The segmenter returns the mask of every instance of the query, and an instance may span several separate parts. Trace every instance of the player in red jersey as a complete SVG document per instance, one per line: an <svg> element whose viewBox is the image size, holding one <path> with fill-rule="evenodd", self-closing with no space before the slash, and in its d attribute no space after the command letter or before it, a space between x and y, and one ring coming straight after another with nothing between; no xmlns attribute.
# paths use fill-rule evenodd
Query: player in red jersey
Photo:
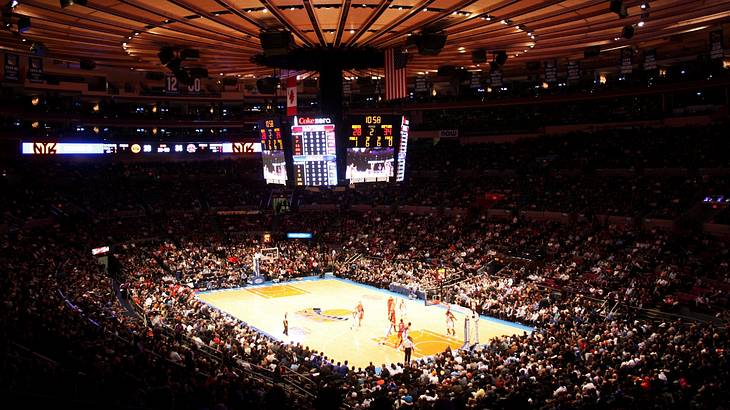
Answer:
<svg viewBox="0 0 730 410"><path fill-rule="evenodd" d="M398 332L397 337L398 335L398 342L397 340L396 346L400 346L400 345L403 341L403 336L406 328L405 324L402 319L401 319L398 325Z"/></svg>

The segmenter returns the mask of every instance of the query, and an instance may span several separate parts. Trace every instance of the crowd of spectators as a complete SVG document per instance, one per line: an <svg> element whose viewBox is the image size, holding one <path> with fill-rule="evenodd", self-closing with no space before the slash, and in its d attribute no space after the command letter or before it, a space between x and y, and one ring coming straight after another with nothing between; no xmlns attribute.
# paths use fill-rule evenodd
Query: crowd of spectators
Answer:
<svg viewBox="0 0 730 410"><path fill-rule="evenodd" d="M305 346L286 344L262 335L236 319L212 309L195 298L195 289L210 286L204 275L220 278L213 286L239 286L241 267L250 266L252 254L267 245L252 237L224 235L199 225L166 240L144 239L118 246L115 252L122 266L117 285L96 267L87 250L99 237L86 226L61 226L45 231L4 237L3 262L11 274L4 278L7 318L7 339L62 365L45 365L79 370L94 377L69 377L62 386L82 393L89 404L101 401L127 406L187 408L200 408L215 404L233 408L264 406L273 401L285 405L317 405L307 396L298 397L284 380L294 377L303 388L324 397L338 398L353 408L429 407L437 406L562 408L567 407L713 407L724 403L727 375L727 329L715 324L665 320L661 323L640 318L633 307L661 301L668 292L701 284L715 294L706 308L716 312L719 300L727 303L728 268L726 243L712 238L674 238L660 232L640 232L613 226L567 226L552 222L465 220L460 217L347 213L337 216L336 231L319 231L318 237L338 245L334 267L329 245L323 242L277 242L280 257L265 261L261 269L271 278L286 280L333 267L337 274L383 288L397 282L416 288L431 287L458 274L462 281L444 291L443 298L458 304L475 305L480 313L535 326L535 333L493 339L471 351L449 351L408 364L376 365L363 369L351 368ZM488 276L482 268L498 259L504 268ZM25 372L13 358L11 375ZM14 390L27 378L12 376ZM176 216L162 225L180 225ZM134 389L135 394L120 395L124 388ZM349 264L345 262L353 255L361 256ZM48 394L63 394L60 387Z"/></svg>
<svg viewBox="0 0 730 410"><path fill-rule="evenodd" d="M632 224L615 224L595 214L674 218L689 212L701 197L727 191L727 148L720 125L698 129L612 131L544 138L507 145L464 146L414 144L409 153L409 181L405 185L284 193L300 211L282 215L269 212L272 193L261 181L259 163L247 160L147 163L59 162L22 161L3 166L0 266L5 268L0 280L3 362L0 385L12 401L73 402L77 407L202 409L207 408L404 408L719 408L728 402L727 313L730 284L728 240L698 233L646 230ZM284 281L328 272L366 284L420 295L435 289L443 301L471 307L483 314L535 327L535 332L496 338L470 350L448 351L409 363L376 364L360 369L307 347L275 340L197 300L196 290L248 285L255 253L264 253L260 268L269 280ZM570 214L570 222L539 221L511 212L498 217L486 211L502 207L510 211L551 210ZM98 266L89 249L111 243L114 251L106 272ZM313 232L313 241L284 241L284 232ZM312 203L337 205L329 210L305 211ZM668 313L696 314L705 321L675 318ZM648 308L665 311L658 321L646 315ZM389 205L374 212L369 205ZM393 205L412 205L398 211Z"/></svg>

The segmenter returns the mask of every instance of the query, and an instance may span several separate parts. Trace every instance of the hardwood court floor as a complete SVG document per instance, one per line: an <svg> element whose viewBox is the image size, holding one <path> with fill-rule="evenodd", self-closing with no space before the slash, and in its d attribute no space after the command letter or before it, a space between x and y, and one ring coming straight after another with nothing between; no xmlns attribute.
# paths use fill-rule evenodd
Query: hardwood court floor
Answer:
<svg viewBox="0 0 730 410"><path fill-rule="evenodd" d="M277 339L302 344L323 352L335 361L348 360L351 365L364 368L371 361L376 365L402 362L404 354L396 348L397 336L385 337L388 329L387 312L387 298L392 295L398 308L401 299L406 301L405 313L397 309L398 321L402 316L405 323L412 322L410 334L415 344L413 359L440 353L449 345L453 350L463 345L464 313L452 308L456 317L456 337L446 336L446 309L442 306L425 306L423 300L412 300L394 293L340 279L322 279L297 281L280 284L198 293L197 298L239 319ZM518 334L532 330L526 327L482 316L479 322L479 336L482 343L496 336ZM362 326L358 327L352 315L359 301L363 303L364 311ZM283 334L283 319L286 312L289 322L289 337Z"/></svg>

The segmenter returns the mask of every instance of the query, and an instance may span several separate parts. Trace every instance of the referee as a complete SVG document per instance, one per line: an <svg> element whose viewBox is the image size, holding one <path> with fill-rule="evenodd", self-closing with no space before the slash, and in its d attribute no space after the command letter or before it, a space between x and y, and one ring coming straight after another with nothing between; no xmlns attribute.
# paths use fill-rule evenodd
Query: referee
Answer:
<svg viewBox="0 0 730 410"><path fill-rule="evenodd" d="M405 353L404 361L405 365L409 365L410 363L412 351L414 347L413 339L409 336L407 336L402 343L402 345L404 349L404 355Z"/></svg>

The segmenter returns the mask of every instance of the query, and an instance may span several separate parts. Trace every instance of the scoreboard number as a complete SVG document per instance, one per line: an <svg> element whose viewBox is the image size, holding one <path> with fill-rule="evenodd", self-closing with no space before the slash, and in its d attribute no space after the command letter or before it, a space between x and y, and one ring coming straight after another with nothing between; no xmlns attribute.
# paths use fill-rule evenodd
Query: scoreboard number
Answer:
<svg viewBox="0 0 730 410"><path fill-rule="evenodd" d="M180 92L180 83L176 76L170 74L165 75L164 92L168 94L176 94ZM193 80L193 83L183 88L183 91L187 90L187 93L200 93L202 89L201 78L197 78Z"/></svg>
<svg viewBox="0 0 730 410"><path fill-rule="evenodd" d="M351 133L348 138L349 146L353 148L393 148L396 141L393 134L393 124L390 116L370 115L360 117L359 122L351 124Z"/></svg>
<svg viewBox="0 0 730 410"><path fill-rule="evenodd" d="M174 93L178 92L178 81L176 77L172 75L166 75L165 78L166 92L170 93Z"/></svg>
<svg viewBox="0 0 730 410"><path fill-rule="evenodd" d="M193 93L199 93L201 90L201 81L199 78L195 78L192 84L187 86L188 92ZM174 77L173 77L173 78L177 79Z"/></svg>

